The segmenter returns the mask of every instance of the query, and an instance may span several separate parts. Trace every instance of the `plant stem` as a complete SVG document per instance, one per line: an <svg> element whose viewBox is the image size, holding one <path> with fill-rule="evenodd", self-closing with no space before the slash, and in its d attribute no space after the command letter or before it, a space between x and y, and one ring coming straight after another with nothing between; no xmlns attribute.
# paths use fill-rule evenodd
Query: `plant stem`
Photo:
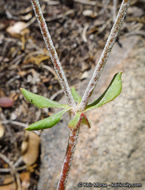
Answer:
<svg viewBox="0 0 145 190"><path fill-rule="evenodd" d="M44 18L41 10L40 5L38 0L31 0L33 8L39 24L43 38L45 42L47 48L51 59L53 64L54 64L54 68L57 74L60 81L60 83L62 87L67 98L68 103L72 106L75 107L75 103L71 93L70 86L69 88L68 82L66 78L60 62L55 48L54 46L49 32Z"/></svg>
<svg viewBox="0 0 145 190"><path fill-rule="evenodd" d="M123 23L127 10L127 9L129 5L130 0L123 0L119 11L116 19L112 28L109 36L103 51L98 62L96 66L92 77L87 87L81 102L78 108L80 111L84 110L88 102L89 97L90 97L96 85L96 83L99 79L103 69L107 61L117 37L120 29Z"/></svg>
<svg viewBox="0 0 145 190"><path fill-rule="evenodd" d="M73 157L74 151L77 141L79 133L79 128L78 128L75 130L70 131L70 132L67 148L65 156L63 165L61 173L60 178L58 185L57 190L64 190L65 188L68 176L71 165L71 162Z"/></svg>
<svg viewBox="0 0 145 190"><path fill-rule="evenodd" d="M70 130L70 132L67 148L65 156L63 165L61 173L60 178L58 185L57 190L64 190L65 188L68 176L71 165L71 160L72 162L75 146L76 146L79 134L80 126L83 119L85 117L86 120L88 121L84 113L82 113L78 122L75 129L74 130ZM88 127L90 127L89 123L88 122Z"/></svg>

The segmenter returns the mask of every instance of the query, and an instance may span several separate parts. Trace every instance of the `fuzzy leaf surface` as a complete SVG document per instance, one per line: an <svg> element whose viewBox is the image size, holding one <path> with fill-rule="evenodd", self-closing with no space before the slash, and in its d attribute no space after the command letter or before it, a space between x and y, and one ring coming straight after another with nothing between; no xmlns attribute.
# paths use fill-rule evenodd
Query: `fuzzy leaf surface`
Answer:
<svg viewBox="0 0 145 190"><path fill-rule="evenodd" d="M57 113L52 115L53 116L50 116L47 118L36 122L28 126L28 128L25 128L30 131L33 130L39 130L53 127L55 125L61 120L64 113L68 111L68 109L65 109Z"/></svg>
<svg viewBox="0 0 145 190"><path fill-rule="evenodd" d="M76 87L72 87L71 89L72 95L75 101L75 102L80 103L82 98L81 97L77 92L75 88Z"/></svg>
<svg viewBox="0 0 145 190"><path fill-rule="evenodd" d="M113 100L118 96L120 95L122 88L122 79L121 81L122 72L118 73L113 77L113 78L107 89L105 91L99 98L90 104L88 105L87 106L85 111L86 111L100 107L105 104Z"/></svg>
<svg viewBox="0 0 145 190"><path fill-rule="evenodd" d="M34 105L39 108L66 108L69 106L67 105L58 103L58 102L50 100L50 99L44 97L33 93L23 88L21 88L21 91L26 100Z"/></svg>

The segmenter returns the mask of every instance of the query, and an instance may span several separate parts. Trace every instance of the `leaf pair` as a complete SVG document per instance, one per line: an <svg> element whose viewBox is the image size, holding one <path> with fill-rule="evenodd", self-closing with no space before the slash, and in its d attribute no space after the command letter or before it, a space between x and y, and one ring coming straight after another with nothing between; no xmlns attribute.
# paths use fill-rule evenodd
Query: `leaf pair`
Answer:
<svg viewBox="0 0 145 190"><path fill-rule="evenodd" d="M47 118L34 123L28 126L27 130L38 130L48 128L50 128L57 124L62 118L65 113L71 109L71 107L70 106L65 104L61 104L55 101L53 101L42 96L37 95L26 90L22 88L21 87L21 91L27 101L35 105L36 107L41 108L62 108L63 110ZM89 110L97 108L115 99L121 92L122 88L122 84L121 77L122 73L120 72L121 73L117 73L113 78L110 84L103 94L97 99L90 104L88 104L83 112L85 112ZM90 126L90 125L88 120L84 114L85 113L79 112L77 112L73 118L69 123L69 127L72 129L75 129L79 123L79 122L83 123L82 122L88 125L89 128ZM81 102L81 97L77 92L74 87L71 89L72 95L73 97L76 102L79 103Z"/></svg>
<svg viewBox="0 0 145 190"><path fill-rule="evenodd" d="M55 101L53 101L49 99L44 97L30 92L25 89L21 88L21 91L27 101L33 104L38 108L62 108L63 110L57 113L52 115L47 118L36 122L28 126L27 130L38 130L43 129L50 128L57 124L62 118L63 115L69 110L70 110L70 106L63 104L61 104Z"/></svg>
<svg viewBox="0 0 145 190"><path fill-rule="evenodd" d="M122 84L121 77L122 73L121 72L117 74L113 77L113 78L107 89L105 91L101 96L90 104L87 105L85 110L84 111L84 112L100 107L109 102L115 99L121 92L122 88ZM77 112L79 113L76 113L72 120L68 123L69 128L74 129L76 128L78 123L81 122L81 117L83 117L83 121L84 121L86 125L90 126L89 122L85 115L81 115L83 114L81 112ZM76 101L81 102L81 98L80 97L77 93L76 91L73 95L74 97L75 95L75 100L78 100ZM75 89L74 90L75 92Z"/></svg>

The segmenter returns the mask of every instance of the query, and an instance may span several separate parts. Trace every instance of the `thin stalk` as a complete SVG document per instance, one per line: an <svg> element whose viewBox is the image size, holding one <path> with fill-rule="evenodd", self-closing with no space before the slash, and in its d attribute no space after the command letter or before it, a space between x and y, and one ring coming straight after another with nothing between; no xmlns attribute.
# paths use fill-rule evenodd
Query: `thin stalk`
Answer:
<svg viewBox="0 0 145 190"><path fill-rule="evenodd" d="M62 169L59 182L58 185L57 190L64 190L66 186L67 181L69 172L71 165L71 161L72 161L75 148L75 146L76 146L79 134L80 128L81 123L83 119L83 117L87 117L82 113L80 117L80 119L76 127L76 129L72 130L70 130L70 132L67 148Z"/></svg>
<svg viewBox="0 0 145 190"><path fill-rule="evenodd" d="M45 42L47 48L51 59L53 64L54 64L54 68L58 76L61 85L64 90L64 92L67 98L68 103L72 106L75 107L75 103L71 93L70 86L69 88L68 82L66 78L60 62L55 48L49 32L44 18L41 10L40 5L38 0L31 0L33 8L39 24L43 38Z"/></svg>
<svg viewBox="0 0 145 190"><path fill-rule="evenodd" d="M84 110L88 102L88 100L92 93L95 87L97 82L99 79L105 65L108 59L111 52L113 46L115 42L118 35L120 29L123 23L127 10L127 9L129 5L130 0L123 0L119 11L116 19L112 28L109 36L103 51L98 62L96 66L92 77L87 87L81 102L78 108L80 111Z"/></svg>
<svg viewBox="0 0 145 190"><path fill-rule="evenodd" d="M67 148L65 156L63 165L61 173L60 178L58 185L57 190L64 190L67 182L69 171L71 166L71 162L73 158L74 151L77 141L79 133L79 129L71 131L70 132Z"/></svg>

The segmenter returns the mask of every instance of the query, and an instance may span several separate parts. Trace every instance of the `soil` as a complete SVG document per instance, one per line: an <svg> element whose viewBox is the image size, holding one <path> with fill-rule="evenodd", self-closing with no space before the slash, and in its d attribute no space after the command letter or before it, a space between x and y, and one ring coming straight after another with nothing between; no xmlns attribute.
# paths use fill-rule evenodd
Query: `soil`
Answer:
<svg viewBox="0 0 145 190"><path fill-rule="evenodd" d="M60 100L63 95L57 78L54 72L53 67L41 35L38 24L34 15L31 4L29 0L21 1L1 0L0 3L0 101L3 97L7 98L6 102L0 102L0 132L4 129L4 133L0 138L0 189L14 189L19 186L25 189L37 189L37 184L40 173L40 169L41 141L39 146L34 147L37 153L34 161L25 161L23 156L27 151L22 151L22 145L25 141L29 147L31 134L26 135L25 131L25 127L29 124L40 119L47 117L54 111L46 109L40 110L27 103L20 92L20 88L24 88L40 95L56 100ZM55 46L70 85L78 86L80 82L88 78L88 71L93 68L100 52L104 46L113 22L112 12L113 8L112 1L105 5L102 0L96 1L73 1L75 3L65 4L65 1L51 1L41 0L41 6ZM129 8L125 23L120 33L120 37L127 35L139 35L144 37L144 28L145 21L143 5L144 5L144 0L134 0ZM24 28L19 32L13 32L12 27L21 22L18 29ZM116 44L121 47L121 41L119 37ZM41 132L36 134L39 138ZM12 172L13 168L15 172Z"/></svg>

